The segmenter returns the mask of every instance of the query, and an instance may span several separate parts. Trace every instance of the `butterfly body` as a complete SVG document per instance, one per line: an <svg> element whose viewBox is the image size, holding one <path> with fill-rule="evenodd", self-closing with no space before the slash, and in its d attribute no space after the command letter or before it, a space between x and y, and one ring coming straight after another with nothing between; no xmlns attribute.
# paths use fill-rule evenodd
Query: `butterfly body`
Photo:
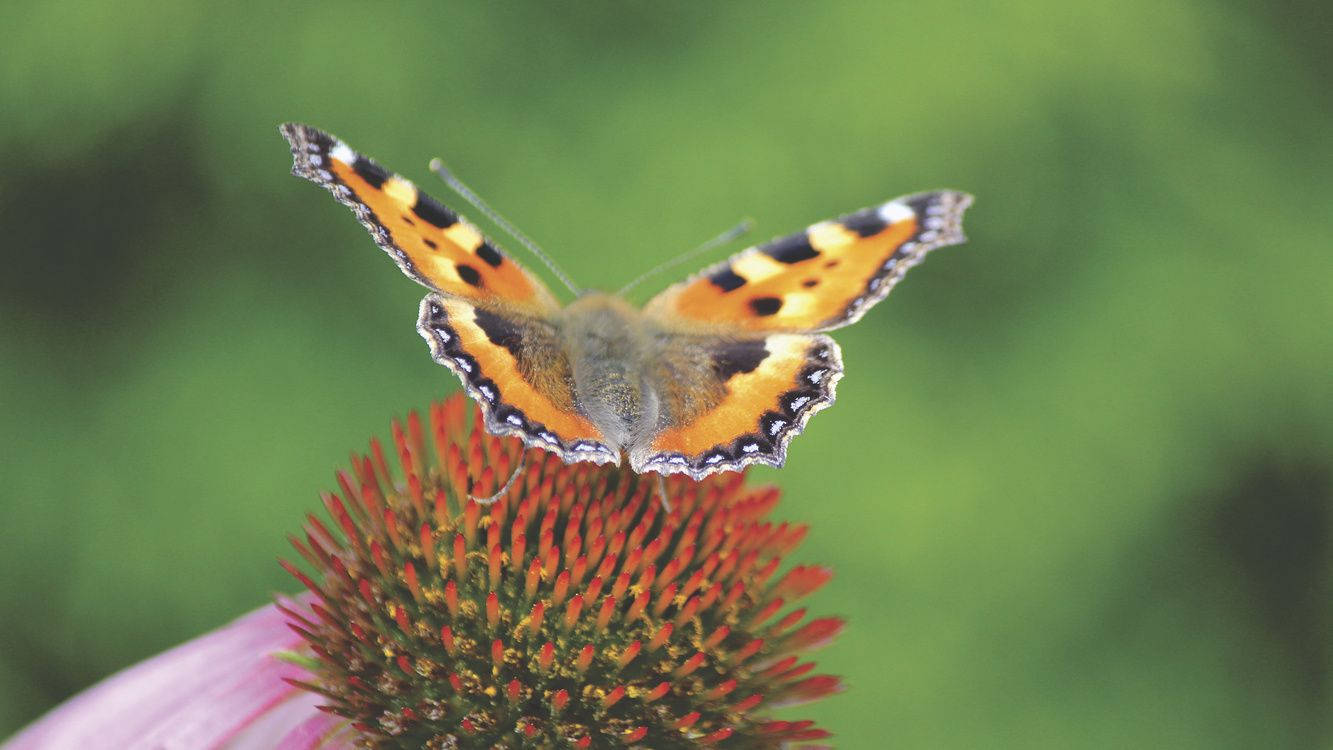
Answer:
<svg viewBox="0 0 1333 750"><path fill-rule="evenodd" d="M563 336L571 362L575 397L591 420L600 430L612 449L622 452L650 437L650 425L656 424L659 412L658 388L652 376L652 364L663 357L661 336L637 310L613 295L592 293L583 295L563 310L560 317Z"/></svg>
<svg viewBox="0 0 1333 750"><path fill-rule="evenodd" d="M629 463L636 472L684 473L696 478L757 463L782 465L789 441L814 413L831 405L843 370L839 346L822 332L855 322L933 248L962 241L961 216L971 196L947 190L906 196L746 250L657 295L640 310L614 295L587 292L562 308L544 285L450 210L332 136L301 124L281 127L294 155L293 172L325 187L350 208L407 275L432 290L421 303L417 327L436 361L454 371L481 408L488 430L557 453L565 462Z"/></svg>

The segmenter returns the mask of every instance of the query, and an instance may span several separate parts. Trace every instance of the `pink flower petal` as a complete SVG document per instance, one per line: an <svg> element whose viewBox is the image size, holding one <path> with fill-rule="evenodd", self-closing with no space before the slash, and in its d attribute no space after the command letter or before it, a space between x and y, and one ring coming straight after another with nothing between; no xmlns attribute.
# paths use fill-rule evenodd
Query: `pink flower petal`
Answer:
<svg viewBox="0 0 1333 750"><path fill-rule="evenodd" d="M262 715L227 742L226 750L336 750L351 747L351 736L340 733L349 728L345 719L316 709L325 699L314 693L299 691Z"/></svg>
<svg viewBox="0 0 1333 750"><path fill-rule="evenodd" d="M322 750L350 750L353 746L354 733L344 719L318 710L315 715L308 718L300 725L290 730L275 750L311 750L316 747ZM311 693L309 700L312 705L318 703L320 699Z"/></svg>
<svg viewBox="0 0 1333 750"><path fill-rule="evenodd" d="M3 750L27 750L104 747L127 748L272 748L281 744L288 749L344 747L348 745L321 743L342 727L342 722L315 709L319 697L285 683L284 678L307 679L307 670L277 658L277 653L301 648L302 640L287 628L285 615L270 604L223 627L113 675L57 707L2 745Z"/></svg>

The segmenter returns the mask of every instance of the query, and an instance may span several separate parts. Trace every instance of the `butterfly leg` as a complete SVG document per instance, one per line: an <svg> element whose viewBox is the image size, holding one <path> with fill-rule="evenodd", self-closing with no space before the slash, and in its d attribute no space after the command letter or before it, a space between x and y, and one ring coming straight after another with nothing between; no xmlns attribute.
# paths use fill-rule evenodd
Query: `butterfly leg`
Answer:
<svg viewBox="0 0 1333 750"><path fill-rule="evenodd" d="M511 475L501 488L491 496L483 497L474 496L469 493L468 498L481 505L489 505L493 504L505 496L511 488L517 478L524 469L526 463L527 451L523 449L520 453L518 464Z"/></svg>
<svg viewBox="0 0 1333 750"><path fill-rule="evenodd" d="M662 505L665 512L669 513L673 510L668 498L665 477L663 474L657 474L657 479L656 488Z"/></svg>

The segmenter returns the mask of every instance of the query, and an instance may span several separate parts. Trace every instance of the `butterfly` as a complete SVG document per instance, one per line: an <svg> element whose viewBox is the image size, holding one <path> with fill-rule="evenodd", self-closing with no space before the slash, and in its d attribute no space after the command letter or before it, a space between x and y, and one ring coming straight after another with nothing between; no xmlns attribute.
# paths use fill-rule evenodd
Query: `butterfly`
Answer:
<svg viewBox="0 0 1333 750"><path fill-rule="evenodd" d="M946 189L901 197L742 251L665 290L637 309L615 295L588 291L563 307L544 284L449 208L328 133L293 122L279 128L291 147L294 174L324 187L347 206L407 276L431 290L420 303L417 327L435 361L453 371L482 410L487 430L557 454L565 462L628 463L637 473L683 473L695 479L756 464L783 465L789 442L815 413L831 405L843 370L840 348L825 332L856 322L932 249L965 241L960 220L972 197Z"/></svg>

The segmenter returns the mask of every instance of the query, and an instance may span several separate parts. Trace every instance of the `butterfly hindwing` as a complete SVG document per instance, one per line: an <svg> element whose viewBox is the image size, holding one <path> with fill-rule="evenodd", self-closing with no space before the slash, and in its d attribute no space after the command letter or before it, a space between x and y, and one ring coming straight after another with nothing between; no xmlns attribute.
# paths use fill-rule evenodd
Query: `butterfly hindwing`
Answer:
<svg viewBox="0 0 1333 750"><path fill-rule="evenodd" d="M520 437L525 443L557 453L565 462L618 463L619 454L604 443L602 433L577 409L568 353L561 344L557 325L546 319L524 315L508 307L431 294L421 302L417 329L430 347L434 360L454 371L482 410L489 433Z"/></svg>
<svg viewBox="0 0 1333 750"><path fill-rule="evenodd" d="M538 310L553 310L557 305L547 287L483 237L477 229L411 183L356 152L336 137L305 125L288 123L279 128L291 146L294 173L328 189L338 200L351 208L376 241L395 261L406 275L429 288L471 300L503 299L516 306Z"/></svg>
<svg viewBox="0 0 1333 750"><path fill-rule="evenodd" d="M657 295L645 307L646 314L664 320L683 320L732 326L751 331L826 331L855 322L933 248L964 242L960 218L972 197L955 191L937 191L906 196L837 219L812 225L805 231L748 249Z"/></svg>
<svg viewBox="0 0 1333 750"><path fill-rule="evenodd" d="M836 384L842 374L841 352L833 339L821 334L777 334L743 337L682 333L667 335L663 356L649 375L661 404L658 430L648 439L630 450L631 465L638 472L685 473L697 479L718 471L735 471L755 462L781 467L785 459L787 442L802 430L810 416L834 402Z"/></svg>

